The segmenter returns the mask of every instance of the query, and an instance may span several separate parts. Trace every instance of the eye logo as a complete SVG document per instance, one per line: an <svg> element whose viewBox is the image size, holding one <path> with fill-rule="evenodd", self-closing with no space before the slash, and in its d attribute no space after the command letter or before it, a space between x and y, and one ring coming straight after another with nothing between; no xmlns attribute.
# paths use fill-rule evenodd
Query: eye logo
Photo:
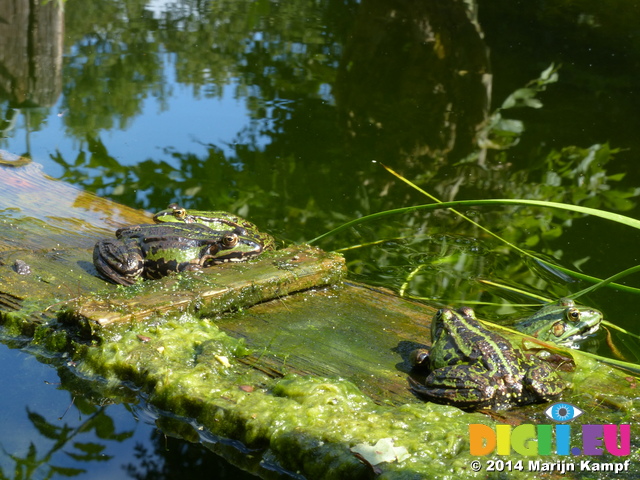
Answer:
<svg viewBox="0 0 640 480"><path fill-rule="evenodd" d="M566 403L557 403L552 405L545 410L545 414L551 419L557 422L565 422L573 420L579 416L584 413L581 409L570 404Z"/></svg>

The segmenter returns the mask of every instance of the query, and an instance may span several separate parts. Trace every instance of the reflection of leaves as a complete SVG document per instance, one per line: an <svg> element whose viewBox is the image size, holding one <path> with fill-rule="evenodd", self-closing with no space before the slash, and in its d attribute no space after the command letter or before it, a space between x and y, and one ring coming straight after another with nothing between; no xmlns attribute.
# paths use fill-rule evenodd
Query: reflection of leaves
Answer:
<svg viewBox="0 0 640 480"><path fill-rule="evenodd" d="M540 77L531 81L524 87L516 90L508 96L501 106L501 110L519 107L542 108L542 102L536 98L538 94L546 89L547 85L558 81L557 69L553 64L540 74Z"/></svg>
<svg viewBox="0 0 640 480"><path fill-rule="evenodd" d="M91 442L82 443L76 441L73 445L76 449L84 453L79 454L71 452L66 452L68 456L78 461L107 461L114 457L102 453L106 448L106 446L102 444Z"/></svg>
<svg viewBox="0 0 640 480"><path fill-rule="evenodd" d="M546 90L547 85L558 81L557 70L553 64L541 73L539 78L530 81L525 87L517 89L506 98L501 107L488 117L478 134L478 147L483 148L502 150L515 146L519 141L524 129L524 123L519 120L504 118L502 114L505 110L524 107L539 109L544 105L536 96Z"/></svg>
<svg viewBox="0 0 640 480"><path fill-rule="evenodd" d="M40 433L42 435L50 439L55 439L60 438L61 428L53 425L45 420L45 418L39 414L28 410L28 417L34 426Z"/></svg>
<svg viewBox="0 0 640 480"><path fill-rule="evenodd" d="M620 150L610 148L609 144L595 144L588 148L573 147L566 147L558 151L554 150L547 156L544 166L545 173L543 183L547 187L544 192L548 196L544 199L579 204L593 208L609 208L621 211L631 210L636 204L629 199L640 195L640 188L616 189L611 187L611 183L621 181L624 177L624 173L612 175L607 174L605 167ZM561 186L566 188L557 189Z"/></svg>
<svg viewBox="0 0 640 480"><path fill-rule="evenodd" d="M525 129L522 121L513 119L505 119L499 112L495 112L490 118L485 126L487 133L479 138L478 143L481 148L504 149L514 146L518 143L521 135Z"/></svg>
<svg viewBox="0 0 640 480"><path fill-rule="evenodd" d="M71 477L79 475L86 472L86 470L82 469L67 467L61 467L50 465L50 474L56 474L67 477ZM49 475L50 479L52 475Z"/></svg>
<svg viewBox="0 0 640 480"><path fill-rule="evenodd" d="M150 16L145 14L146 0L120 0L108 2L83 1L76 5L74 1L69 1L66 10L66 27L65 36L76 53L66 61L63 67L63 109L67 110L64 121L70 134L78 138L84 138L87 134L92 135L103 129L122 128L141 112L144 99L151 93L162 100L166 95L161 82L162 70L160 58L157 54L159 45L149 33L155 31L157 22ZM136 23L134 19L142 19L137 22L138 28L131 28Z"/></svg>
<svg viewBox="0 0 640 480"><path fill-rule="evenodd" d="M33 478L36 472L41 469L47 472L42 478L51 478L55 475L59 476L72 477L86 472L86 469L57 466L53 465L54 455L78 436L93 431L96 436L105 440L120 441L129 438L133 435L133 431L127 431L116 433L113 421L106 413L104 407L96 411L80 425L74 428L66 424L59 426L54 425L46 420L42 415L27 409L27 416L39 433L44 437L55 441L49 450L39 456L35 443L30 443L26 456L8 455L15 464L13 479L24 479ZM77 441L71 444L72 449L64 452L67 456L78 462L107 461L113 457L104 454L105 445L94 442L83 442ZM0 478L4 478L3 470L0 470Z"/></svg>
<svg viewBox="0 0 640 480"><path fill-rule="evenodd" d="M159 99L162 109L171 92L164 78L163 61L169 52L177 81L192 87L195 96L220 97L224 88L237 88L237 97L245 97L254 118L261 118L275 111L286 115L286 109L279 109L263 100L284 94L285 104L294 96L302 94L324 99L328 97L326 87L335 78L340 50L339 29L328 28L326 11L330 2L303 0L295 2L257 2L250 0L223 0L212 2L185 0L167 5L161 21L149 13L146 0L68 0L65 36L67 47L75 51L64 64L64 108L69 110L64 119L70 134L78 138L99 134L101 130L125 127L134 117L140 114L144 100L151 95ZM231 79L235 79L237 86L230 87ZM338 22L344 21L344 15L340 15Z"/></svg>
<svg viewBox="0 0 640 480"><path fill-rule="evenodd" d="M498 290L488 291L485 285L472 281L478 278L487 278L509 286L550 298L567 295L572 287L571 280L533 264L516 253L493 241L483 246L451 235L437 236L437 232L451 232L472 238L482 233L452 214L447 214L446 221L433 213L429 222L418 223L419 215L405 214L396 218L394 222L379 222L369 231L359 225L351 241L362 245L371 242L369 247L346 252L350 272L362 277L366 282L395 287L400 292L448 304L479 301L498 303L509 299L509 292ZM615 185L623 178L623 174L608 175L607 171L618 150L610 148L608 144L597 144L587 148L567 147L544 156L533 169L516 171L486 168L472 173L475 179L483 178L488 183L497 181L496 190L504 197L543 200L592 207L625 210L634 206L634 199L640 195L640 188L624 188ZM567 253L554 245L566 245L555 241L572 228L574 219L583 217L582 213L527 207L515 207L492 211L473 211L473 220L492 229L506 240L523 248L536 249L535 255L554 261ZM404 241L375 241L383 238L396 238L403 235ZM591 257L571 259L583 266ZM428 236L419 235L426 231Z"/></svg>
<svg viewBox="0 0 640 480"><path fill-rule="evenodd" d="M10 454L10 458L16 463L14 471L13 479L31 478L34 469L33 466L36 455L36 449L33 443L30 443L29 448L27 454L24 459Z"/></svg>

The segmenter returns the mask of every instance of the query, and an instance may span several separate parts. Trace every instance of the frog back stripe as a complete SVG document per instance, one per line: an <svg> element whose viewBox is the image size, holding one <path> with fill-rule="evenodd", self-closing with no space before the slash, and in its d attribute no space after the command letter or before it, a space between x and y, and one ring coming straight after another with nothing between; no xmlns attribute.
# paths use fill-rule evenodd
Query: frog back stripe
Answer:
<svg viewBox="0 0 640 480"><path fill-rule="evenodd" d="M517 365L513 358L514 352L518 352L507 339L482 328L476 318L472 309L468 307L463 307L457 310L460 314L464 316L466 321L466 326L460 327L467 329L472 335L472 341L476 343L486 359L495 358L491 363L497 369L505 371L515 377L519 376Z"/></svg>

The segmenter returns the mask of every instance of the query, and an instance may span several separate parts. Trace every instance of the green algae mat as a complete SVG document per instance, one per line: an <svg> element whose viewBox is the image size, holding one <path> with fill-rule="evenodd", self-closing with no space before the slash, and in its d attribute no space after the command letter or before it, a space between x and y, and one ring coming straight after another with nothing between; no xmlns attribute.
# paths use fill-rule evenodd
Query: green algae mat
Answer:
<svg viewBox="0 0 640 480"><path fill-rule="evenodd" d="M551 404L529 406L505 412L465 413L456 408L422 402L408 390L409 351L428 344L432 307L403 299L386 290L348 282L343 257L303 245L287 247L242 264L224 265L126 287L111 285L98 278L91 262L91 251L96 239L112 236L115 229L128 224L151 222L151 216L93 196L43 176L35 164L24 163L18 168L0 167L0 319L3 337L19 339L27 346L67 359L62 376L74 378L88 396L97 390L112 401L144 401L163 412L156 424L167 434L202 443L234 463L265 478L529 478L534 475L606 478L617 470L617 476L635 478L638 474L638 396L636 375L602 363L576 351L563 351L574 358L575 370L559 372L571 386L560 399L583 412L573 421L555 422L545 413Z"/></svg>

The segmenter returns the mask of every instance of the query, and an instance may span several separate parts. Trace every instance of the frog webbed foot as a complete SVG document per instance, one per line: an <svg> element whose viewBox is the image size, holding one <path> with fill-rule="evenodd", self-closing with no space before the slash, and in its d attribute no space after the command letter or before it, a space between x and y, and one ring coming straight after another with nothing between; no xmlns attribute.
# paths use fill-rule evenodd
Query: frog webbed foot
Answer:
<svg viewBox="0 0 640 480"><path fill-rule="evenodd" d="M144 269L144 262L141 250L134 248L120 240L114 239L104 239L97 242L94 248L93 257L94 264L99 273L104 277L116 283L124 285L133 285Z"/></svg>

